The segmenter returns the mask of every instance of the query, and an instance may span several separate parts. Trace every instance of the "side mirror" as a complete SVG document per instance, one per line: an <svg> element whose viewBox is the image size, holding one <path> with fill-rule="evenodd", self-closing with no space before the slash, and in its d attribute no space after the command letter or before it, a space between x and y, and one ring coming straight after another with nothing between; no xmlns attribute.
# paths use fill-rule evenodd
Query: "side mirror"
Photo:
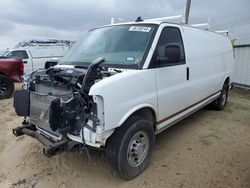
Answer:
<svg viewBox="0 0 250 188"><path fill-rule="evenodd" d="M23 61L24 64L27 64L27 61Z"/></svg>
<svg viewBox="0 0 250 188"><path fill-rule="evenodd" d="M172 43L162 46L159 46L158 49L158 53L157 60L158 64L175 63L180 61L180 48L179 44L174 43L170 44Z"/></svg>

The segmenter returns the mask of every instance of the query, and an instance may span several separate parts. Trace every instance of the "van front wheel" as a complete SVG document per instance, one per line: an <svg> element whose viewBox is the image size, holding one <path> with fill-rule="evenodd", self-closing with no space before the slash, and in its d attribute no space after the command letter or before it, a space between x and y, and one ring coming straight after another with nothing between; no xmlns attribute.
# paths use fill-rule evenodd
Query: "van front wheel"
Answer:
<svg viewBox="0 0 250 188"><path fill-rule="evenodd" d="M150 161L151 155L153 151L155 139L154 129L153 128L153 123L147 120L145 120L138 116L134 116L127 121L124 125L118 128L107 142L106 149L106 160L110 167L120 176L124 179L131 179L137 176L145 170L148 165Z"/></svg>
<svg viewBox="0 0 250 188"><path fill-rule="evenodd" d="M225 83L223 86L222 91L221 89L221 93L219 97L220 98L218 98L214 101L213 101L212 105L214 109L219 111L223 110L227 103L228 95L229 88L228 84Z"/></svg>

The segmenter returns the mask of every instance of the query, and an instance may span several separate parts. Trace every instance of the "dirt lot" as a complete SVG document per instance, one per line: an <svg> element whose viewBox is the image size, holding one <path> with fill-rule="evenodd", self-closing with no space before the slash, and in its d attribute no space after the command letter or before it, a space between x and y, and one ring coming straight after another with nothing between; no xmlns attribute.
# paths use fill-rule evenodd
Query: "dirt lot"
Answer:
<svg viewBox="0 0 250 188"><path fill-rule="evenodd" d="M48 159L42 153L42 146L36 141L29 137L24 136L17 138L13 136L11 131L15 126L20 125L22 118L17 117L14 112L12 106L13 99L0 101L0 187L64 187L129 187L193 187L238 187L245 188L250 187L250 93L234 89L230 95L229 103L223 112L218 112L206 109L201 110L156 137L156 147L151 164L145 172L134 180L129 181L125 181L112 174L105 163L101 152L93 152L96 161L94 165L89 163L85 155L73 152L61 154Z"/></svg>

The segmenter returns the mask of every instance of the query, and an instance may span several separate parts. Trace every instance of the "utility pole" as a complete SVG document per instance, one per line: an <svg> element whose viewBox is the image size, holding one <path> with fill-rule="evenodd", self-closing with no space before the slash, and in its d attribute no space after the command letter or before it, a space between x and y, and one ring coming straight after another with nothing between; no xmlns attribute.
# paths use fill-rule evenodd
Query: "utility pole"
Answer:
<svg viewBox="0 0 250 188"><path fill-rule="evenodd" d="M184 10L184 14L182 19L182 23L184 24L188 24L189 19L189 15L191 4L191 0L186 0L186 5Z"/></svg>

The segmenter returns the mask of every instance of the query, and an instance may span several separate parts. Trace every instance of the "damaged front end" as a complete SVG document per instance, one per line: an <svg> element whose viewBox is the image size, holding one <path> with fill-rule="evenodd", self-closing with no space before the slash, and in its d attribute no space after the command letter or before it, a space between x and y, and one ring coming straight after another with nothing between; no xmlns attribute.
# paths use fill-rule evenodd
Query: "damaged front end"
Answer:
<svg viewBox="0 0 250 188"><path fill-rule="evenodd" d="M32 73L26 78L25 85L26 89L21 91L16 92L14 99L14 105L17 115L24 116L23 125L14 129L13 132L17 137L25 134L35 138L44 145L43 151L46 156L50 157L65 150L69 150L78 145L84 146L86 150L86 145L84 136L89 132L95 134L98 126L100 125L100 120L97 115L97 106L92 97L88 95L91 86L96 82L104 77L112 76L112 73L102 70L100 64L104 62L104 58L100 58L91 63L88 69L78 68L76 66L60 68L62 67L54 67L47 70L39 70Z"/></svg>

